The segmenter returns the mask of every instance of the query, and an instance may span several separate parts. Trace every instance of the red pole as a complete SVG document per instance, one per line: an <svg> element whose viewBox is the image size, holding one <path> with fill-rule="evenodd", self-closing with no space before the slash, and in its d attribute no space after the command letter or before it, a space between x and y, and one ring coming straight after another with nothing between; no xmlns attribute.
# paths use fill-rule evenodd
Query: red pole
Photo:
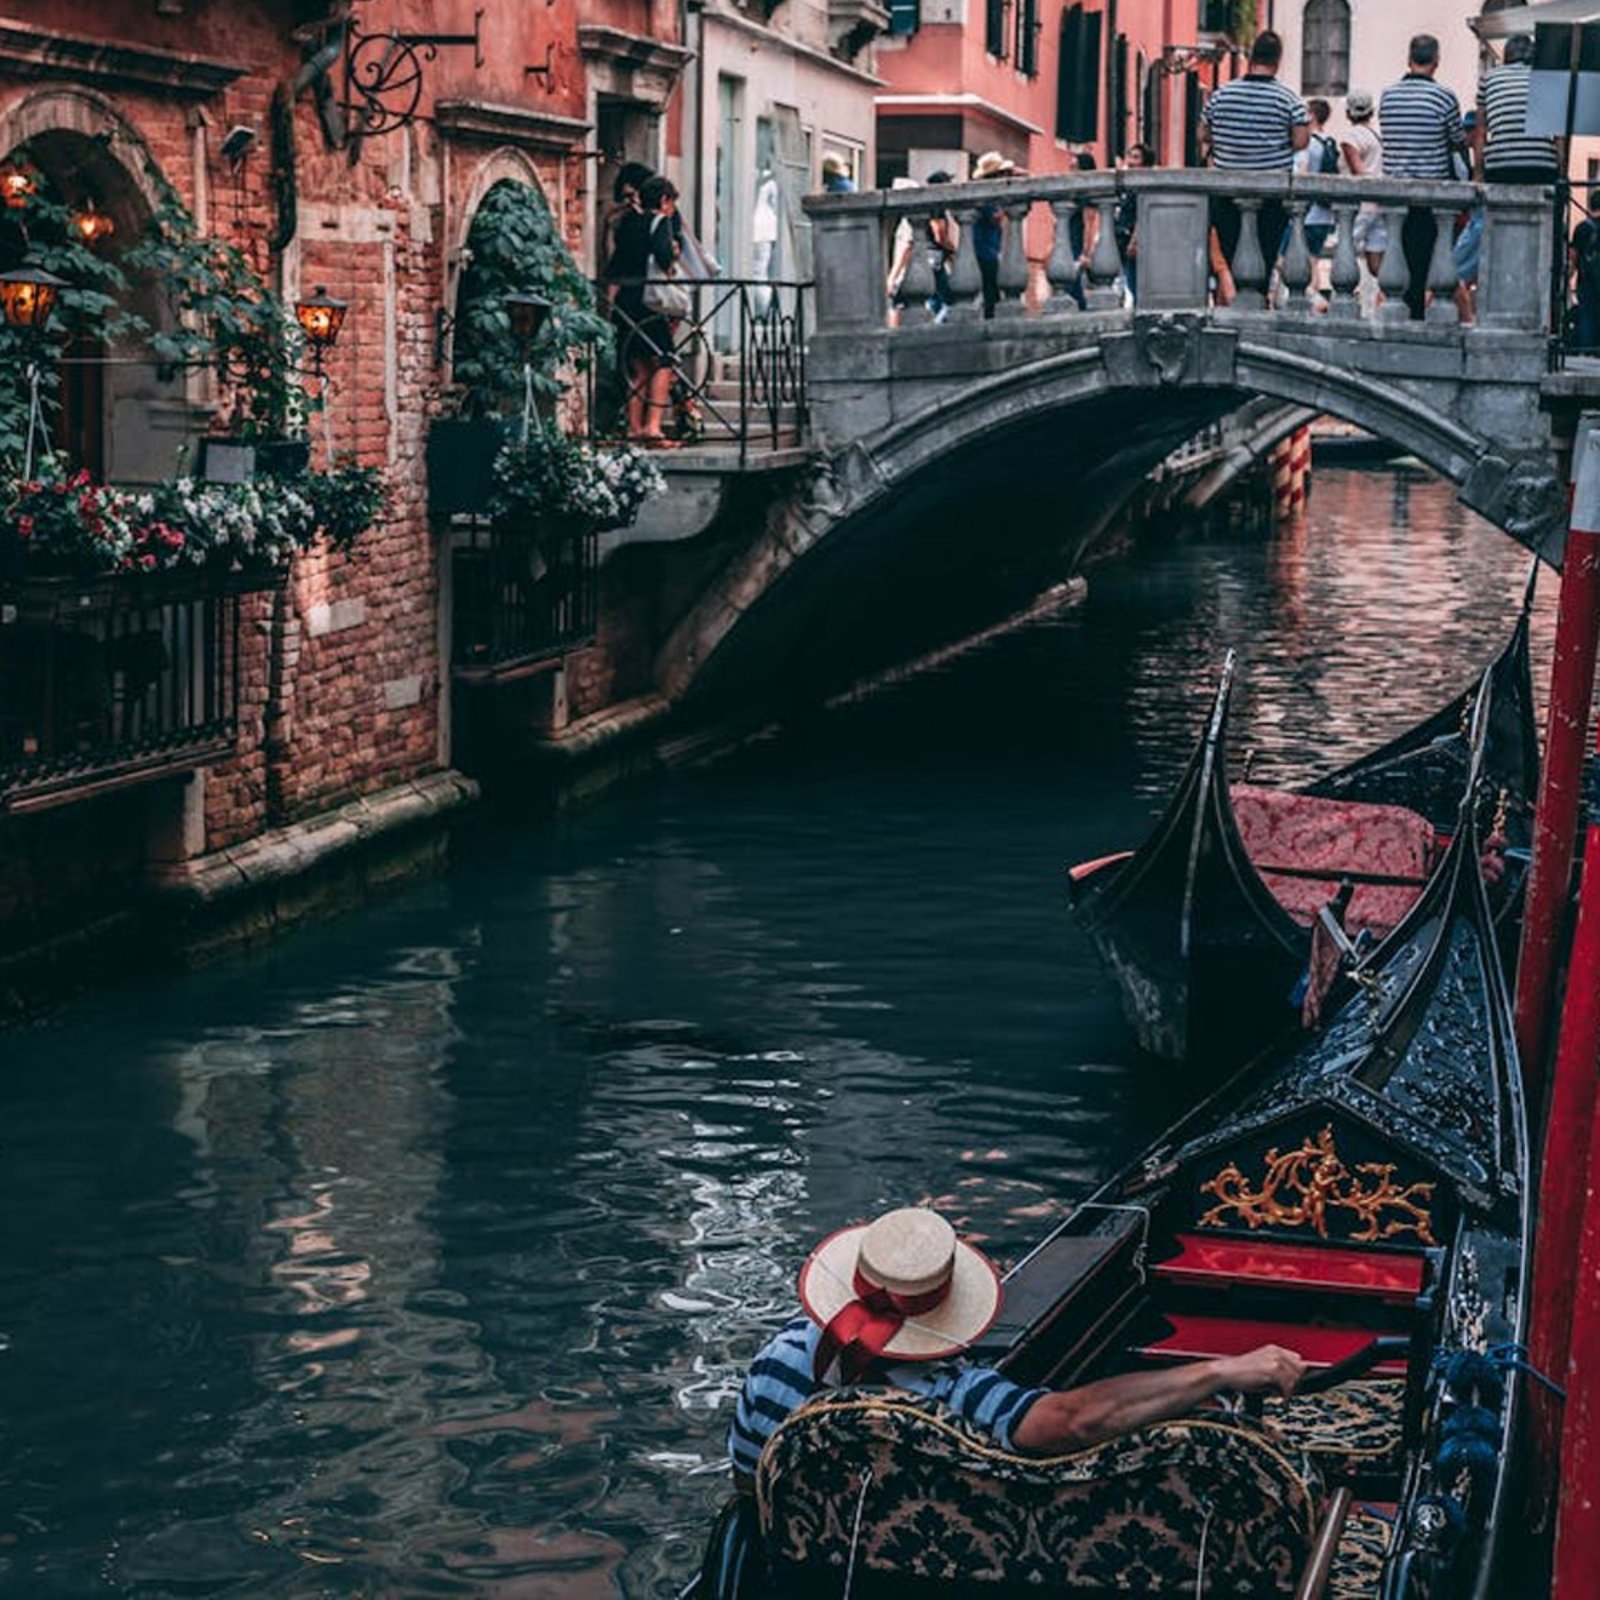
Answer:
<svg viewBox="0 0 1600 1600"><path fill-rule="evenodd" d="M1516 1027L1530 1110L1536 1116L1542 1098L1539 1078L1552 1004L1551 991L1556 953L1568 901L1577 828L1581 771L1594 683L1597 639L1600 634L1600 456L1600 429L1579 428L1573 471L1577 484L1563 564L1545 746L1534 833L1534 850L1517 972ZM1590 487L1585 491L1584 473L1590 474Z"/></svg>
<svg viewBox="0 0 1600 1600"><path fill-rule="evenodd" d="M1560 1376L1567 1390L1561 1434L1560 1497L1557 1518L1553 1597L1593 1595L1600 1566L1600 1337L1600 1108L1596 1102L1596 1082L1600 1067L1600 815L1592 809L1586 830L1580 908L1571 956L1556 1064L1556 1094L1568 1079L1582 1086L1569 1097L1574 1106L1586 1095L1590 1110L1585 1165L1562 1172L1548 1159L1541 1204L1549 1204L1562 1189L1561 1223L1570 1233L1581 1222L1581 1244L1563 1276L1554 1257L1560 1240L1550 1241L1547 1291L1566 1305L1541 1301L1537 1266L1533 1305L1535 1317L1556 1325L1564 1314L1569 1333L1561 1364L1550 1365L1537 1342L1530 1353L1537 1368ZM1545 1232L1555 1217L1541 1215L1539 1253L1546 1252Z"/></svg>

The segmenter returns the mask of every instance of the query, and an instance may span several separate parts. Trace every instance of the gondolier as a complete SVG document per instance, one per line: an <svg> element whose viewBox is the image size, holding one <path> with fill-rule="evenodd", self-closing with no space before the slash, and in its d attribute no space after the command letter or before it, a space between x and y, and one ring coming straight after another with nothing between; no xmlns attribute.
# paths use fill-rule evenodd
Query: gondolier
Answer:
<svg viewBox="0 0 1600 1600"><path fill-rule="evenodd" d="M1042 1456L1087 1448L1137 1428L1184 1414L1222 1393L1290 1395L1306 1368L1295 1352L1269 1344L1232 1357L1113 1377L1064 1392L1018 1385L998 1372L959 1358L991 1326L1001 1307L1000 1275L985 1256L957 1236L949 1222L932 1209L908 1206L832 1234L807 1259L798 1285L804 1311L769 1341L752 1363L737 1404L728 1442L736 1479L748 1487L766 1441L787 1416L817 1393L839 1385L881 1384L936 1400L991 1436L1003 1450Z"/></svg>

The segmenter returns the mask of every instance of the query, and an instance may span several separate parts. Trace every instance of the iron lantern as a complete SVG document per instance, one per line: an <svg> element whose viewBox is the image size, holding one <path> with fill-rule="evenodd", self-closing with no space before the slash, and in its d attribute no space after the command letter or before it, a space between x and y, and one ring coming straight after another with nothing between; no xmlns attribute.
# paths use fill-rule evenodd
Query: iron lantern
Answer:
<svg viewBox="0 0 1600 1600"><path fill-rule="evenodd" d="M512 336L524 350L530 349L537 340L553 308L551 301L536 293L519 293L506 294L503 301L508 315Z"/></svg>
<svg viewBox="0 0 1600 1600"><path fill-rule="evenodd" d="M92 247L111 237L115 231L115 223L110 215L97 209L92 200L86 202L83 209L73 214L69 222L70 231L85 245Z"/></svg>
<svg viewBox="0 0 1600 1600"><path fill-rule="evenodd" d="M0 274L0 306L3 310L6 323L12 328L20 331L40 333L45 329L62 289L68 286L65 280L38 266L25 265Z"/></svg>
<svg viewBox="0 0 1600 1600"><path fill-rule="evenodd" d="M312 297L295 301L295 312L298 323L313 348L314 355L320 360L321 353L335 345L348 309L348 302L329 296L325 288L319 285Z"/></svg>

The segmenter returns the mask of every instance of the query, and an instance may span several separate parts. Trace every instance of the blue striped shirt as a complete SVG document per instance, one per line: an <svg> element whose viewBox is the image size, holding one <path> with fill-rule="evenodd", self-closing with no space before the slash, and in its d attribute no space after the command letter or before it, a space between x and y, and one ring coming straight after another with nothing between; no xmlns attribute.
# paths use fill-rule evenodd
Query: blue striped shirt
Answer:
<svg viewBox="0 0 1600 1600"><path fill-rule="evenodd" d="M1411 73L1382 91L1379 106L1385 176L1444 181L1453 178L1451 151L1465 148L1466 140L1457 95L1427 74Z"/></svg>
<svg viewBox="0 0 1600 1600"><path fill-rule="evenodd" d="M813 1364L821 1329L804 1315L794 1318L767 1343L752 1363L737 1402L729 1434L729 1455L736 1470L753 1476L762 1450L780 1422L823 1387L813 1379ZM1020 1386L991 1369L954 1361L934 1363L900 1363L884 1368L878 1382L941 1402L971 1424L990 1433L1002 1450L1013 1450L1013 1430L1045 1390Z"/></svg>
<svg viewBox="0 0 1600 1600"><path fill-rule="evenodd" d="M1212 166L1223 170L1289 171L1293 161L1293 128L1310 124L1307 109L1300 97L1271 75L1248 73L1218 87L1207 99L1201 118L1209 132Z"/></svg>

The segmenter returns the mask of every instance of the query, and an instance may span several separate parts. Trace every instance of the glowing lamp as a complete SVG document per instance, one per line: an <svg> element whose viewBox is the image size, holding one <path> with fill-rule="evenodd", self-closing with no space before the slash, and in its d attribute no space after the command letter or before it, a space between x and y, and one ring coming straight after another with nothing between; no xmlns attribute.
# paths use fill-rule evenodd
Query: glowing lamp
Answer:
<svg viewBox="0 0 1600 1600"><path fill-rule="evenodd" d="M69 221L70 232L84 244L92 247L111 237L115 231L114 220L107 214L97 210L92 202L87 202L83 210L73 214Z"/></svg>
<svg viewBox="0 0 1600 1600"><path fill-rule="evenodd" d="M42 332L48 322L61 290L68 286L64 280L38 266L22 266L0 274L0 304L7 324L15 330Z"/></svg>
<svg viewBox="0 0 1600 1600"><path fill-rule="evenodd" d="M553 308L549 300L535 293L511 293L503 298L513 338L527 350L535 343Z"/></svg>
<svg viewBox="0 0 1600 1600"><path fill-rule="evenodd" d="M0 166L0 203L7 209L22 209L37 191L38 183L35 174L26 168L9 162Z"/></svg>
<svg viewBox="0 0 1600 1600"><path fill-rule="evenodd" d="M348 302L328 296L325 287L318 286L313 296L295 302L295 314L301 328L319 360L322 352L332 347L337 339L348 309Z"/></svg>

